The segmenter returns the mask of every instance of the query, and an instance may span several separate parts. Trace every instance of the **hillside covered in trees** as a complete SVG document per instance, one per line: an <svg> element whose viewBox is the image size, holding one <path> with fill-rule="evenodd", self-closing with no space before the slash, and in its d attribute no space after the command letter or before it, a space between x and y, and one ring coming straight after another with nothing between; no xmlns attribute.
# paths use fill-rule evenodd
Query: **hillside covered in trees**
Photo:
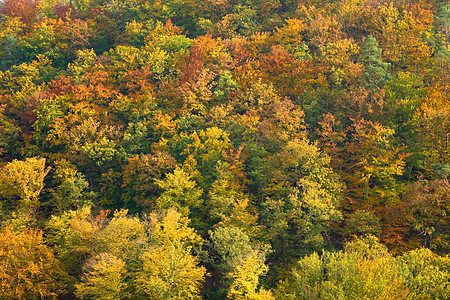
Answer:
<svg viewBox="0 0 450 300"><path fill-rule="evenodd" d="M0 0L0 299L450 299L450 148L449 53L450 4L444 0L75 0Z"/></svg>

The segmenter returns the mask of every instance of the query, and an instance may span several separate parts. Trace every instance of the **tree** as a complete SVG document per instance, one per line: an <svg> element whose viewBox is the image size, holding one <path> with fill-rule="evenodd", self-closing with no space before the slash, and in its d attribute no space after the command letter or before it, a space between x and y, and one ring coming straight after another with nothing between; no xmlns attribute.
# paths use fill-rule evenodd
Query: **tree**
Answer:
<svg viewBox="0 0 450 300"><path fill-rule="evenodd" d="M437 179L432 181L422 180L409 184L403 195L401 204L389 208L387 216L386 229L384 232L385 240L389 246L395 248L405 243L408 248L418 247L419 245L443 253L447 253L450 247L449 242L449 233L448 229L450 220L449 216L450 202L450 185L446 179ZM396 239L392 239L395 235L395 231L403 231L400 240L398 234Z"/></svg>
<svg viewBox="0 0 450 300"><path fill-rule="evenodd" d="M207 270L203 267L199 267L197 259L190 254L190 248L183 248L178 245L168 245L166 246L156 247L146 252L143 257L143 269L138 275L136 282L137 290L144 295L158 300L171 299L201 299L199 295L201 283Z"/></svg>
<svg viewBox="0 0 450 300"><path fill-rule="evenodd" d="M192 253L193 247L198 247L202 242L201 238L188 225L189 220L173 209L169 209L162 215L151 214L148 226L150 236L149 247L142 256L143 264L143 268L137 273L137 277L135 283L136 288L139 293L153 299L200 299L199 295L201 284L206 274L206 270L203 266L198 266L198 260Z"/></svg>
<svg viewBox="0 0 450 300"><path fill-rule="evenodd" d="M431 250L422 248L408 252L397 258L398 263L400 267L401 276L406 280L406 286L408 290L408 293L405 299L445 299L450 297L450 286L449 281L450 275L449 271L450 265L450 260L448 256L442 257L431 252Z"/></svg>
<svg viewBox="0 0 450 300"><path fill-rule="evenodd" d="M66 286L69 281L68 275L62 270L60 262L56 259L51 248L44 243L42 231L38 230L31 230L27 229L13 232L10 228L6 227L0 230L0 263L0 299L31 299L54 298L65 293Z"/></svg>
<svg viewBox="0 0 450 300"><path fill-rule="evenodd" d="M228 274L232 282L229 288L227 296L228 299L244 300L245 299L271 300L275 299L270 291L265 290L262 288L258 289L259 283L259 277L267 272L268 268L264 263L265 259L264 253L256 250L251 250L247 255L240 260L237 261L233 271Z"/></svg>
<svg viewBox="0 0 450 300"><path fill-rule="evenodd" d="M288 142L284 149L269 160L266 166L271 168L263 173L267 175L265 190L267 197L261 204L261 217L266 228L268 237L271 241L273 247L276 251L276 258L287 262L293 257L300 255L301 251L308 252L319 249L329 243L328 235L331 229L331 223L341 220L341 214L339 210L342 188L342 184L337 176L329 166L330 158L306 140L294 140Z"/></svg>
<svg viewBox="0 0 450 300"><path fill-rule="evenodd" d="M426 95L425 83L422 78L410 72L399 72L391 80L387 81L385 86L386 92L386 98L388 102L386 106L387 110L387 114L392 114L389 118L389 125L395 129L395 135L401 144L405 144L410 148L415 150L419 146L417 130L420 120L417 113Z"/></svg>
<svg viewBox="0 0 450 300"><path fill-rule="evenodd" d="M39 195L44 186L44 177L48 174L49 169L45 167L45 158L28 158L24 161L15 160L5 165L0 171L0 199L2 199L2 219L15 219L18 223L15 225L21 227L30 221L32 222L39 205Z"/></svg>
<svg viewBox="0 0 450 300"><path fill-rule="evenodd" d="M22 22L28 25L30 25L37 20L34 18L36 18L38 11L39 0L5 0L2 2L1 11L2 15L17 17L19 17Z"/></svg>
<svg viewBox="0 0 450 300"><path fill-rule="evenodd" d="M115 211L113 217L102 229L96 236L95 243L95 252L99 255L106 253L113 256L112 260L119 260L124 262L129 276L141 267L141 257L148 244L148 240L145 228L145 223L136 217L127 216L128 210L122 209L118 211Z"/></svg>
<svg viewBox="0 0 450 300"><path fill-rule="evenodd" d="M4 115L4 107L0 107L0 153L5 157L17 157L20 151L23 146L22 131L18 125L16 124L15 120L11 119Z"/></svg>
<svg viewBox="0 0 450 300"><path fill-rule="evenodd" d="M146 215L144 222L135 217L127 216L127 210L116 211L112 219L108 221L106 212L102 212L96 217L92 216L89 207L85 207L77 211L66 212L60 217L53 216L48 225L49 233L49 241L55 244L56 251L70 273L81 277L81 282L75 286L77 295L83 298L97 297L103 299L119 299L128 295L148 297L155 299L161 299L198 298L202 281L206 273L206 269L198 265L198 260L193 254L195 249L201 246L203 240L188 226L189 220L173 209L157 214Z"/></svg>
<svg viewBox="0 0 450 300"><path fill-rule="evenodd" d="M266 273L268 269L264 263L266 256L270 251L270 246L258 240L259 235L251 238L244 229L235 225L223 224L218 224L214 229L209 231L210 238L211 242L209 251L210 253L209 258L212 264L220 271L220 275L213 271L214 276L213 280L219 281L218 288L215 292L223 298L228 293L228 298L235 299L260 299L254 297L262 297L271 294L262 289L258 292L259 279L258 277Z"/></svg>
<svg viewBox="0 0 450 300"><path fill-rule="evenodd" d="M300 260L292 270L289 278L281 282L277 291L277 296L284 299L385 299L403 299L406 295L406 289L395 259L387 252L387 248L378 242L376 238L371 235L362 239L358 239L346 244L345 250L334 253L325 252L320 256L315 253Z"/></svg>
<svg viewBox="0 0 450 300"><path fill-rule="evenodd" d="M404 173L406 162L406 158L412 154L404 152L404 147L396 147L393 138L394 130L384 126L377 122L362 120L355 120L353 125L349 129L351 136L344 149L343 153L345 161L344 167L345 173L344 177L347 184L347 200L344 204L345 209L352 211L360 209L372 210L376 207L379 211L383 206L392 204L399 203L399 196L404 186L398 178Z"/></svg>
<svg viewBox="0 0 450 300"><path fill-rule="evenodd" d="M94 255L96 245L95 241L101 225L104 221L106 216L104 214L99 217L96 222L92 215L90 206L85 206L75 211L67 211L59 216L53 215L47 224L48 235L47 239L54 247L58 257L62 262L65 269L70 275L77 276L81 274L83 265L86 259Z"/></svg>
<svg viewBox="0 0 450 300"><path fill-rule="evenodd" d="M48 138L53 144L65 146L71 162L75 163L84 174L92 177L94 174L106 169L112 165L116 164L124 159L124 152L119 142L118 138L124 133L120 131L118 127L106 124L95 117L86 117L92 113L96 114L91 105L84 103L72 106L72 113L68 114L63 118L56 119L51 126Z"/></svg>
<svg viewBox="0 0 450 300"><path fill-rule="evenodd" d="M423 157L423 166L428 174L434 171L430 167L434 164L447 164L450 160L449 140L450 136L448 130L450 123L449 119L450 105L444 90L443 86L435 85L437 86L430 87L427 95L415 115L419 119L418 121L420 125L418 132L418 146L420 155Z"/></svg>
<svg viewBox="0 0 450 300"><path fill-rule="evenodd" d="M345 235L350 236L354 235L357 236L373 235L374 236L379 237L381 233L381 228L380 219L373 212L361 210L358 210L351 214L350 217L346 220L346 224L344 230L343 230Z"/></svg>
<svg viewBox="0 0 450 300"><path fill-rule="evenodd" d="M241 35L245 36L249 36L255 32L259 30L260 25L256 19L257 15L257 10L251 7L242 5L237 5L233 7L232 12L223 17L223 19L215 24L215 29L219 35L228 38Z"/></svg>
<svg viewBox="0 0 450 300"><path fill-rule="evenodd" d="M307 60L298 60L295 56L280 45L274 45L269 53L262 55L258 63L257 67L261 69L262 78L273 84L280 94L294 98L317 87L325 85L325 78L323 74L324 67L320 65L317 65L313 59ZM300 54L304 56L305 54Z"/></svg>
<svg viewBox="0 0 450 300"><path fill-rule="evenodd" d="M88 26L86 21L78 19L66 21L47 18L33 24L31 33L23 38L19 46L26 60L30 61L41 55L48 57L52 62L54 66L62 68L67 66L70 61L76 58L76 52L81 49L89 45L89 39L90 35Z"/></svg>
<svg viewBox="0 0 450 300"><path fill-rule="evenodd" d="M69 209L80 208L86 205L92 204L88 196L92 196L92 193L87 193L87 189L89 184L83 175L75 169L77 168L64 159L55 162L55 167L53 175L53 181L57 185L50 190L53 198L52 200L56 206L59 212L63 212Z"/></svg>
<svg viewBox="0 0 450 300"><path fill-rule="evenodd" d="M382 61L381 53L382 51L378 46L378 42L372 35L366 37L364 41L361 46L360 61L365 66L365 70L364 75L369 84L369 87L373 88L378 87L382 87L384 83L389 77L388 68L390 64Z"/></svg>
<svg viewBox="0 0 450 300"><path fill-rule="evenodd" d="M83 268L84 270L84 274L81 279L81 282L75 285L76 289L76 295L82 299L88 299L92 298L106 300L123 299L126 295L124 292L125 286L124 279L127 274L124 261L111 254L106 253L102 253L90 259Z"/></svg>
<svg viewBox="0 0 450 300"><path fill-rule="evenodd" d="M182 146L185 149L180 149L185 157L184 168L188 171L190 171L201 187L205 190L209 189L212 183L218 176L218 169L224 159L224 154L231 146L231 142L228 134L223 130L217 127L209 127L199 132L195 132L187 136L181 136L182 140L184 137L187 144ZM191 167L189 167L189 163L195 165L195 170Z"/></svg>
<svg viewBox="0 0 450 300"><path fill-rule="evenodd" d="M148 234L144 222L135 217L127 216L128 210L116 211L111 219L107 218L108 211L101 211L95 218L91 213L90 207L86 206L76 211L69 211L58 217L54 215L47 226L49 230L49 241L54 244L58 254L70 274L81 277L81 282L75 286L77 295L83 298L98 297L104 299L118 299L136 291L133 286L137 272L142 269L143 254L148 247Z"/></svg>
<svg viewBox="0 0 450 300"><path fill-rule="evenodd" d="M156 208L163 209L175 208L181 211L185 215L187 215L191 209L199 209L203 201L201 198L203 192L201 188L198 188L196 182L192 180L192 176L187 173L178 167L163 180L157 181L158 185L163 191L159 198L156 201Z"/></svg>
<svg viewBox="0 0 450 300"><path fill-rule="evenodd" d="M125 204L129 206L135 206L151 209L155 208L157 203L156 199L162 194L163 190L158 183L158 180L163 180L166 174L171 174L176 164L175 160L168 152L156 152L158 153L141 155L128 159L128 163L124 168L122 174L123 179L122 188L123 189L122 198Z"/></svg>
<svg viewBox="0 0 450 300"><path fill-rule="evenodd" d="M392 2L381 4L375 8L373 15L369 22L371 22L373 27L372 32L376 37L384 51L383 56L386 60L392 63L393 68L398 69L405 69L417 73L425 74L429 72L432 62L431 57L435 54L429 44L424 37L424 35L430 36L429 28L432 26L433 18L433 10L428 4L422 3L411 3L408 9L403 9Z"/></svg>
<svg viewBox="0 0 450 300"><path fill-rule="evenodd" d="M444 90L446 97L448 94L448 88L447 88L449 68L450 54L449 48L450 40L450 10L447 5L446 1L437 1L438 8L436 12L434 20L435 20L436 28L440 34L436 36L437 41L436 46L436 53L435 57L438 65L438 73L442 78L442 86L444 86Z"/></svg>
<svg viewBox="0 0 450 300"><path fill-rule="evenodd" d="M22 56L18 47L18 40L11 34L9 34L6 38L1 44L1 45L3 49L3 55L1 56L0 65L0 70L4 71L10 68L11 66L16 65L21 62L21 56Z"/></svg>
<svg viewBox="0 0 450 300"><path fill-rule="evenodd" d="M204 212L210 217L210 223L218 228L225 227L237 228L252 238L258 238L261 234L261 227L258 223L258 215L255 206L251 204L246 194L236 189L232 182L231 175L227 170L223 170L227 167L227 164L223 164L224 169L219 170L220 178L215 181L210 189L208 197L206 201L207 206ZM243 184L237 179L235 179L236 184Z"/></svg>
<svg viewBox="0 0 450 300"><path fill-rule="evenodd" d="M210 238L212 243L212 247L218 256L218 264L221 269L227 273L231 270L234 264L244 258L252 248L249 236L243 231L238 227L218 227L213 230L209 231Z"/></svg>

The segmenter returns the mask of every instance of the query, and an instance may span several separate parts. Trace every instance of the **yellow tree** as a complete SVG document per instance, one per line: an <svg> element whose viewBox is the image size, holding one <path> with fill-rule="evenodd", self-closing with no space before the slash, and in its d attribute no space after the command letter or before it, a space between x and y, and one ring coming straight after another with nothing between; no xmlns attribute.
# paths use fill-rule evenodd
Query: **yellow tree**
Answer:
<svg viewBox="0 0 450 300"><path fill-rule="evenodd" d="M192 176L184 171L180 168L176 168L173 173L168 174L166 178L157 182L160 188L164 190L160 197L156 201L156 207L159 208L168 209L174 207L181 211L183 214L187 215L190 209L199 207L202 203L201 194L202 196L202 189L198 187L195 181L191 180Z"/></svg>
<svg viewBox="0 0 450 300"><path fill-rule="evenodd" d="M259 288L259 277L268 271L268 267L264 264L265 256L262 252L255 250L251 250L245 257L238 262L233 271L228 274L232 281L232 283L228 290L227 299L246 300L271 300L275 299L270 291L264 290L263 288Z"/></svg>
<svg viewBox="0 0 450 300"><path fill-rule="evenodd" d="M126 294L124 290L126 286L124 279L126 275L125 262L121 259L111 254L106 253L102 253L89 260L84 267L85 272L81 279L80 283L76 285L76 295L82 299L88 299L92 298L106 300L108 299L113 300L122 299Z"/></svg>
<svg viewBox="0 0 450 300"><path fill-rule="evenodd" d="M127 216L127 210L121 210L115 212L113 217L96 235L93 241L93 245L94 250L91 257L86 260L83 267L83 273L80 283L76 285L76 293L80 298L113 299L119 299L126 298L130 291L137 270L142 269L142 255L147 245L147 235L144 227L144 223L135 217ZM101 221L101 215L96 219Z"/></svg>
<svg viewBox="0 0 450 300"><path fill-rule="evenodd" d="M54 244L56 252L69 274L77 276L81 274L81 269L85 259L93 255L95 248L95 239L100 230L100 226L106 215L101 215L96 221L91 214L91 209L88 205L76 211L70 211L66 212L60 216L52 216L47 225L48 232L47 239L50 243Z"/></svg>
<svg viewBox="0 0 450 300"><path fill-rule="evenodd" d="M50 170L45 167L45 158L28 158L24 161L15 160L5 165L0 171L0 198L2 201L2 219L9 219L19 227L27 223L27 221L32 221L35 213L39 205L38 197L44 186L44 178Z"/></svg>
<svg viewBox="0 0 450 300"><path fill-rule="evenodd" d="M450 149L449 145L450 141L450 134L449 130L450 126L450 103L445 93L444 87L437 85L438 86L431 87L421 106L416 113L420 121L419 134L418 138L420 142L419 146L420 152L424 159L424 167L428 173L432 171L430 167L434 164L447 164L450 160Z"/></svg>
<svg viewBox="0 0 450 300"><path fill-rule="evenodd" d="M0 231L0 272L0 299L32 299L55 298L60 294L63 294L68 278L67 274L62 270L59 262L54 256L51 248L44 244L42 233L40 230L33 230L13 231L7 227Z"/></svg>
<svg viewBox="0 0 450 300"><path fill-rule="evenodd" d="M344 167L346 168L344 176L348 185L346 201L350 201L350 204L345 201L344 205L351 210L364 209L377 209L381 210L384 205L394 204L399 202L399 195L403 188L402 184L396 179L403 174L406 163L405 159L411 154L404 152L404 148L394 147L393 141L394 130L378 123L361 119L354 121L353 126L349 129L352 135L350 140L345 147L343 155L349 165Z"/></svg>
<svg viewBox="0 0 450 300"><path fill-rule="evenodd" d="M135 217L127 216L128 211L123 209L115 212L113 217L109 222L96 236L96 253L109 253L128 263L127 268L131 270L135 270L138 268L140 257L147 244L147 236L145 231L145 227L142 221Z"/></svg>
<svg viewBox="0 0 450 300"><path fill-rule="evenodd" d="M236 190L232 186L231 181L226 174L221 174L221 178L215 181L212 186L206 203L207 205L207 211L212 223L217 223L213 226L237 227L241 229L250 236L258 238L261 233L261 226L258 225L258 215L254 207L245 194Z"/></svg>
<svg viewBox="0 0 450 300"><path fill-rule="evenodd" d="M198 266L198 260L192 253L193 247L201 245L202 241L192 228L188 227L189 220L173 209L170 209L162 215L151 214L148 224L148 229L150 236L149 247L142 257L143 263L143 269L137 273L135 284L137 291L144 296L153 299L163 300L172 299L202 299L199 295L203 280L206 274L206 270L203 266Z"/></svg>

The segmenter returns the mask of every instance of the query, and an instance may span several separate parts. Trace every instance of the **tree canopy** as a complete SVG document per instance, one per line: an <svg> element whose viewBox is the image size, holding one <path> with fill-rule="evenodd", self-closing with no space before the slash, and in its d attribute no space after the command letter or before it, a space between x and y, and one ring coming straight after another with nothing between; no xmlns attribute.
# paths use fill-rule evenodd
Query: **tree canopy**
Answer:
<svg viewBox="0 0 450 300"><path fill-rule="evenodd" d="M0 0L0 236L0 299L410 299L449 299L450 197L449 5L447 0L382 1L356 0L241 1L149 0Z"/></svg>

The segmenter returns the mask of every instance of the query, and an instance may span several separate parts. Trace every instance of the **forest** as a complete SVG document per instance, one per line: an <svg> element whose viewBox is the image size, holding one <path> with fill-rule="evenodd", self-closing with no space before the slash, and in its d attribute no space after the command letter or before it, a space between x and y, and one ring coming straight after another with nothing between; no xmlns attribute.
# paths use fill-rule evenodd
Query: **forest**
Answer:
<svg viewBox="0 0 450 300"><path fill-rule="evenodd" d="M311 299L450 299L450 71L450 3L444 0L0 0L0 299L238 299L242 300Z"/></svg>

